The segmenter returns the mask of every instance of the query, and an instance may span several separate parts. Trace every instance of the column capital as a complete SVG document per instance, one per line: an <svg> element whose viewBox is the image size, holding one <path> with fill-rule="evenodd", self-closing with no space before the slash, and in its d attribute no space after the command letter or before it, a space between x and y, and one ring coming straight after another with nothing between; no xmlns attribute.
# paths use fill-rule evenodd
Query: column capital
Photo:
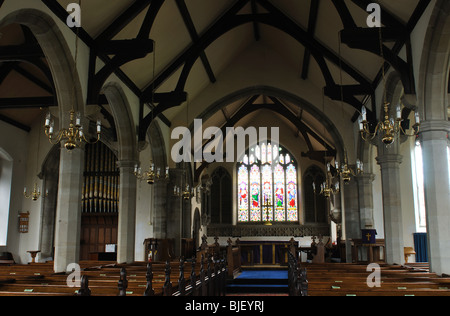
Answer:
<svg viewBox="0 0 450 316"><path fill-rule="evenodd" d="M397 164L401 164L402 162L403 156L398 154L383 154L383 155L376 157L377 164L381 166L385 164L393 164L391 163Z"/></svg>
<svg viewBox="0 0 450 316"><path fill-rule="evenodd" d="M358 182L368 182L370 183L374 181L375 179L375 175L372 173L361 173L354 178L356 178Z"/></svg>
<svg viewBox="0 0 450 316"><path fill-rule="evenodd" d="M447 139L447 135L450 133L450 122L442 120L438 120L434 121L422 121L420 128L420 141L437 140L443 140Z"/></svg>
<svg viewBox="0 0 450 316"><path fill-rule="evenodd" d="M116 162L117 166L117 167L121 169L124 168L132 168L134 169L136 165L140 164L139 163L138 161L130 160L120 160Z"/></svg>

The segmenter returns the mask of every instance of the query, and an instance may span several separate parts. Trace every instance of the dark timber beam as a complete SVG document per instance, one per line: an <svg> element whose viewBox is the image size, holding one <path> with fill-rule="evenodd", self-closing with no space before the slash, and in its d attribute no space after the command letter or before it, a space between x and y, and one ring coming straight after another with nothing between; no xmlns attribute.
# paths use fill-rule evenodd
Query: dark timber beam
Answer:
<svg viewBox="0 0 450 316"><path fill-rule="evenodd" d="M17 109L38 108L47 108L49 107L58 106L58 102L56 96L48 96L44 97L30 97L8 98L0 98L0 109ZM106 96L102 95L99 99L99 104L107 104Z"/></svg>
<svg viewBox="0 0 450 316"><path fill-rule="evenodd" d="M342 58L319 42L315 39L299 25L288 17L271 3L267 0L258 0L261 5L273 15L271 19L267 20L267 17L261 17L264 19L264 23L274 26L285 32L295 38L301 43L309 48L312 52L316 52L337 66L341 68L358 82L364 85L370 85L371 81L349 64L342 60Z"/></svg>
<svg viewBox="0 0 450 316"><path fill-rule="evenodd" d="M150 100L154 89L156 89L183 65L187 62L188 59L197 58L202 51L204 51L203 47L207 47L202 43L211 42L230 29L228 27L229 20L247 4L249 0L238 0L233 6L212 25L209 29L205 31L203 35L199 37L197 42L188 47L173 61L166 67L164 71L151 81L144 90L142 94L143 101Z"/></svg>
<svg viewBox="0 0 450 316"><path fill-rule="evenodd" d="M57 100L53 95L48 97L31 97L9 98L0 98L0 109L16 109L37 108L46 108L57 105Z"/></svg>
<svg viewBox="0 0 450 316"><path fill-rule="evenodd" d="M14 65L14 70L27 79L31 82L43 89L47 92L51 94L55 94L54 88L53 86L49 86L49 85L30 73L24 69L19 65Z"/></svg>
<svg viewBox="0 0 450 316"><path fill-rule="evenodd" d="M100 54L114 55L121 54L126 54L131 51L137 55L146 55L154 50L154 44L153 40L149 39L131 39L129 40L112 40L104 42L97 42L95 48L96 52Z"/></svg>
<svg viewBox="0 0 450 316"><path fill-rule="evenodd" d="M345 29L341 31L341 38L342 42L351 48L364 50L380 56L382 53L385 60L398 71L402 78L402 81L406 94L415 94L415 88L414 81L410 80L413 78L412 69L409 64L401 58L393 51L384 45L382 47L383 51L381 51L380 42L380 28L367 29L359 28L355 28L353 29ZM390 34L387 37L387 41L393 41L397 42L400 41L404 43L406 42L406 38L409 38L409 34L405 34L401 31L393 29L382 29L382 34ZM383 43L385 38L382 35Z"/></svg>
<svg viewBox="0 0 450 316"><path fill-rule="evenodd" d="M0 51L0 61L17 61L30 59L35 58L41 58L45 57L43 52L39 45L31 44L22 44L24 45L1 46Z"/></svg>
<svg viewBox="0 0 450 316"><path fill-rule="evenodd" d="M0 64L0 84L3 82L13 69L17 62L7 62L9 63L4 63Z"/></svg>
<svg viewBox="0 0 450 316"><path fill-rule="evenodd" d="M12 119L2 114L0 114L0 121L2 121L11 125L24 131L28 133L31 131L31 127L27 126Z"/></svg>
<svg viewBox="0 0 450 316"><path fill-rule="evenodd" d="M179 81L175 90L181 94L184 90L184 83L186 82L189 72L195 61L203 50L213 41L230 29L228 25L230 19L242 9L249 0L238 0L224 15L215 22L213 26L204 33L198 40L198 42L193 44L189 47L156 78L149 84L147 88L143 91L141 99L142 102L150 102L150 101L155 90L171 75L184 64L186 64L180 76ZM146 132L154 117L156 117L168 109L181 105L177 103L161 103L156 107L145 117L141 120L139 128L139 140L145 140Z"/></svg>
<svg viewBox="0 0 450 316"><path fill-rule="evenodd" d="M311 0L309 17L308 26L308 34L310 34L313 38L314 36L317 23L318 14L319 10L320 0ZM305 47L302 70L302 76L301 74L302 79L306 80L308 77L310 61L311 54L310 50Z"/></svg>
<svg viewBox="0 0 450 316"><path fill-rule="evenodd" d="M337 11L345 28L352 28L357 26L349 10L344 1L338 0L332 0L333 3L336 8Z"/></svg>
<svg viewBox="0 0 450 316"><path fill-rule="evenodd" d="M152 0L137 0L129 7L104 30L95 40L97 42L104 42L108 41L112 39L124 28L132 21L147 7L148 7Z"/></svg>
<svg viewBox="0 0 450 316"><path fill-rule="evenodd" d="M259 41L261 37L260 35L260 31L259 26L257 22L253 22L253 25L254 37L256 41ZM257 6L256 1L257 0L251 0L251 6L252 14L254 15L258 14Z"/></svg>
<svg viewBox="0 0 450 316"><path fill-rule="evenodd" d="M310 153L315 152L310 141L310 136L313 138L326 148L325 154L319 156L314 154L309 155L308 157L319 162L323 163L325 155L336 157L337 151L326 142L316 133L305 124L276 98L272 97L269 97L275 104L253 104L259 96L254 96L246 102L244 106L243 106L227 121L225 125L221 127L222 135L226 136L226 129L229 128L234 127L238 121L256 111L263 109L274 111L287 119L293 124L295 125L305 139ZM195 171L195 178L197 181L201 173L209 164L207 162L203 162ZM214 140L208 140L203 144L202 151L208 145Z"/></svg>
<svg viewBox="0 0 450 316"><path fill-rule="evenodd" d="M199 39L199 37L187 7L184 0L176 0L177 5L184 22L193 42L196 43ZM211 83L215 83L216 79L210 64L206 55L203 50L200 54L200 58Z"/></svg>

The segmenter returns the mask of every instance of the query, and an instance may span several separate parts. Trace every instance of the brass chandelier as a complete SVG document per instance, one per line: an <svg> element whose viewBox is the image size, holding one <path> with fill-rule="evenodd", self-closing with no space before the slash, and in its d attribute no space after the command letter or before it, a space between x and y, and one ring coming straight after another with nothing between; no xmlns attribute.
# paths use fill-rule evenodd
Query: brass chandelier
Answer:
<svg viewBox="0 0 450 316"><path fill-rule="evenodd" d="M152 160L151 162L150 160L150 165L148 171L142 173L142 169L137 165L135 165L134 174L139 180L145 180L148 184L152 185L153 184L157 181L162 179L167 180L169 179L169 167L165 167L165 174L164 179L161 174L161 169L160 167L156 168L156 173L155 170L155 165Z"/></svg>
<svg viewBox="0 0 450 316"><path fill-rule="evenodd" d="M46 190L45 194L41 194L41 190L38 186L37 182L34 183L33 191L29 194L26 186L25 185L23 194L26 199L32 199L32 201L37 201L42 195L42 198L48 197L48 190ZM36 168L36 172L38 172L38 160L40 156L39 154L40 144L40 129L37 136L38 140L37 141L37 147Z"/></svg>
<svg viewBox="0 0 450 316"><path fill-rule="evenodd" d="M390 116L389 108L390 104L387 100L387 98L385 68L385 62L383 48L383 43L381 30L381 26L379 29L380 47L380 52L382 60L382 75L384 87L384 120L379 122L375 127L372 133L367 118L367 110L364 105L362 106L361 115L358 120L359 124L360 135L364 141L370 142L378 135L380 136L382 143L388 146L394 143L396 137L400 134L410 137L415 137L419 134L420 128L420 120L419 113L415 111L415 123L412 127L414 131L412 134L407 134L402 125L403 120L402 117L402 106L399 104L396 109L396 117L395 119Z"/></svg>
<svg viewBox="0 0 450 316"><path fill-rule="evenodd" d="M361 116L359 119L359 127L361 136L364 141L372 141L379 134L382 142L386 145L391 145L395 140L395 136L399 134L405 135L409 137L415 137L419 134L420 130L420 120L419 113L415 112L415 123L413 126L414 134L409 134L403 129L402 124L403 120L401 116L401 107L399 104L397 107L397 115L395 119L389 117L389 103L385 101L384 106L384 113L385 111L384 121L380 122L377 124L373 133L370 131L369 124L367 120L366 108L363 105Z"/></svg>
<svg viewBox="0 0 450 316"><path fill-rule="evenodd" d="M331 166L329 162L327 165L327 172L326 179L320 186L320 195L324 195L326 198L330 198L332 195L336 195L340 192L340 188L339 181L337 182L333 185L333 178L331 175ZM313 184L313 188L314 192L316 191L316 187L314 182Z"/></svg>
<svg viewBox="0 0 450 316"><path fill-rule="evenodd" d="M358 158L356 161L356 168L355 170L348 165L347 155L345 153L344 159L344 163L339 166L339 164L337 160L335 162L335 166L337 174L338 174L344 183L345 184L347 184L351 181L351 177L354 176L354 177L360 174L364 173L363 168L363 164Z"/></svg>
<svg viewBox="0 0 450 316"><path fill-rule="evenodd" d="M101 129L101 121L97 119L97 133L96 140L92 142L87 139L85 135L83 127L81 123L81 115L79 112L77 113L72 109L69 113L70 122L68 128L64 128L55 134L54 129L54 121L51 117L50 113L47 114L44 127L45 127L45 132L51 144L55 145L61 142L64 142L64 146L67 150L71 151L77 148L81 147L82 143L94 144L100 141Z"/></svg>
<svg viewBox="0 0 450 316"><path fill-rule="evenodd" d="M23 194L25 198L30 199L31 197L32 201L36 201L41 197L41 191L36 182L35 181L33 190L30 195L27 193L27 189L25 186ZM42 195L43 199L44 197L48 197L48 189L44 195Z"/></svg>
<svg viewBox="0 0 450 316"><path fill-rule="evenodd" d="M81 122L81 116L80 112L75 112L74 108L72 103L72 108L69 114L69 126L66 128L62 128L59 132L55 133L54 128L54 121L52 118L50 113L47 114L44 126L45 132L51 144L55 145L63 142L65 148L69 151L71 151L82 146L83 143L94 144L100 140L101 128L101 123L100 119L97 120L96 137L95 141L91 142L87 139ZM75 25L77 29L75 37L75 52L74 63L72 71L73 76L76 72L78 53L79 31L79 26ZM72 97L75 98L75 84Z"/></svg>

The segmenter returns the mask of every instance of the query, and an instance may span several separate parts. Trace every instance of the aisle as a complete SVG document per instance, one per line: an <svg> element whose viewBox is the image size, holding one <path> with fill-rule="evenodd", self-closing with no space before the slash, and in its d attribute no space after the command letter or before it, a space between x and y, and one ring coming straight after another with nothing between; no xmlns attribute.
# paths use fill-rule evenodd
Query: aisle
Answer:
<svg viewBox="0 0 450 316"><path fill-rule="evenodd" d="M227 284L227 295L231 296L238 295L240 296L245 295L284 296L288 295L288 273L287 269L259 268L246 268L233 280Z"/></svg>

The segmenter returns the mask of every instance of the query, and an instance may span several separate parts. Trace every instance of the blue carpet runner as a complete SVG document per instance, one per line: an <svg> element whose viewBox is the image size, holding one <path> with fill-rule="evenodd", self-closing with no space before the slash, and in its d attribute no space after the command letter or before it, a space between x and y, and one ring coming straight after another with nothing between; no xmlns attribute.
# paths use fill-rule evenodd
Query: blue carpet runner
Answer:
<svg viewBox="0 0 450 316"><path fill-rule="evenodd" d="M256 294L261 293L271 293L275 294L284 293L288 293L288 271L279 269L275 270L261 269L253 269L249 270L243 270L242 273L233 280L227 285L227 293L252 293Z"/></svg>

